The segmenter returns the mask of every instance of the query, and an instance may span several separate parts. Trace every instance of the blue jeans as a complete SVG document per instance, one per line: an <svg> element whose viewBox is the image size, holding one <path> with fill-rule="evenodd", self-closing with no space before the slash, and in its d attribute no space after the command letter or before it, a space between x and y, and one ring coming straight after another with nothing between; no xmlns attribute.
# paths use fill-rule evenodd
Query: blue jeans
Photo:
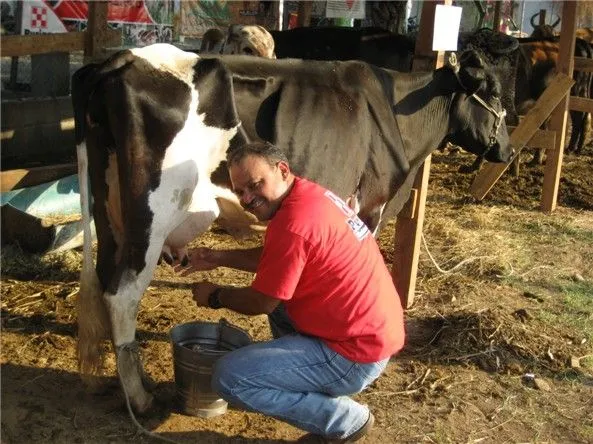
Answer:
<svg viewBox="0 0 593 444"><path fill-rule="evenodd" d="M283 329L284 336L270 341L252 344L229 353L216 362L212 380L213 389L224 399L231 404L277 418L304 430L333 439L340 439L348 437L362 427L369 418L369 409L346 396L362 391L380 375L390 359L368 364L354 363L328 347L319 339L294 333L288 333ZM280 310L269 317L275 336L281 332L275 327L274 315L282 314Z"/></svg>

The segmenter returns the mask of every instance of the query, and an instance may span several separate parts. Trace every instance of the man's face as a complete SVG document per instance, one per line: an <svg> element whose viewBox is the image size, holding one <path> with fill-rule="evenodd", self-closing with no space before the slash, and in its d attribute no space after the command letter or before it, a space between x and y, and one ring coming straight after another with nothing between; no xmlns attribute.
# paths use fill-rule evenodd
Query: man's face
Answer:
<svg viewBox="0 0 593 444"><path fill-rule="evenodd" d="M278 209L291 183L289 167L285 162L281 161L272 166L264 158L253 155L248 155L240 161L231 165L229 171L234 190L244 208L253 214L261 221L265 221L271 219Z"/></svg>

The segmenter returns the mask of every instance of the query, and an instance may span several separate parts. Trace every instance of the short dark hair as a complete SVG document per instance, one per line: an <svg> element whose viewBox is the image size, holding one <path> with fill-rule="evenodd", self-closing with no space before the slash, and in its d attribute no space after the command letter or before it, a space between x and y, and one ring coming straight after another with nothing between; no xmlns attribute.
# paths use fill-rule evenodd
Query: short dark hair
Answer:
<svg viewBox="0 0 593 444"><path fill-rule="evenodd" d="M251 142L244 145L227 153L227 166L230 167L233 163L237 164L247 156L252 155L260 157L264 159L272 166L281 161L288 163L288 159L283 151L274 145L268 142Z"/></svg>

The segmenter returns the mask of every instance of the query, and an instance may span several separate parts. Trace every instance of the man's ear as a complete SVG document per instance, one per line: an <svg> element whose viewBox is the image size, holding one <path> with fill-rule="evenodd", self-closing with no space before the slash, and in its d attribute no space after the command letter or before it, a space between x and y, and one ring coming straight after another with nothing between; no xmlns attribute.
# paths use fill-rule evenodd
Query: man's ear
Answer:
<svg viewBox="0 0 593 444"><path fill-rule="evenodd" d="M279 161L278 164L278 168L280 169L283 179L286 179L290 173L290 168L287 162L283 161Z"/></svg>

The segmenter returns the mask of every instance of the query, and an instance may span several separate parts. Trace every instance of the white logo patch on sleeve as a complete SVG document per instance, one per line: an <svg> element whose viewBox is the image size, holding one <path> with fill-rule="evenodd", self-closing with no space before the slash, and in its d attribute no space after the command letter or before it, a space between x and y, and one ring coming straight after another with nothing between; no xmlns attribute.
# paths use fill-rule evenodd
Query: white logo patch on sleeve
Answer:
<svg viewBox="0 0 593 444"><path fill-rule="evenodd" d="M341 199L333 193L331 191L327 190L324 195L330 199L341 211L346 217L345 221L351 229L355 236L361 242L370 232L368 228L364 223L350 207Z"/></svg>

